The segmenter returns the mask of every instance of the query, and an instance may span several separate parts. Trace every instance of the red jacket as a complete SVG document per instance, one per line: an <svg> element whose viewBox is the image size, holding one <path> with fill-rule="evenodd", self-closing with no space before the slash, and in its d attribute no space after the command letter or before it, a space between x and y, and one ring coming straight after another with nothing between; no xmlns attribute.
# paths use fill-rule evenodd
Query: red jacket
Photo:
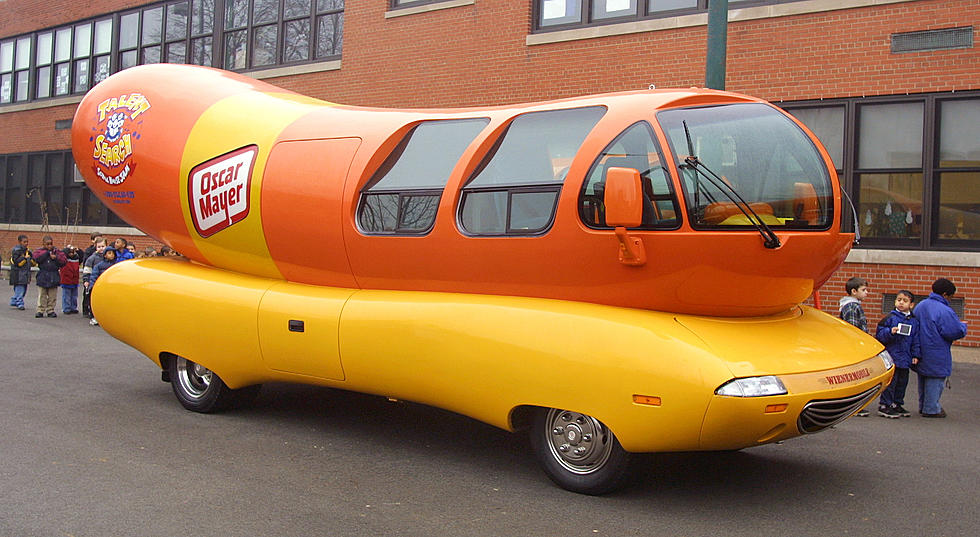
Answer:
<svg viewBox="0 0 980 537"><path fill-rule="evenodd" d="M76 259L68 259L66 264L60 268L60 281L62 285L78 285L79 281L79 261Z"/></svg>

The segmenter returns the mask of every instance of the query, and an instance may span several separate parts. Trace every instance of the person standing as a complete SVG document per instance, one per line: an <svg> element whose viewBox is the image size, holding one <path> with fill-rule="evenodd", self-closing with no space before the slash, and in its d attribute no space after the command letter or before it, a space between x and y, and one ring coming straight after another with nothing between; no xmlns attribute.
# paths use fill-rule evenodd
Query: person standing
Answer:
<svg viewBox="0 0 980 537"><path fill-rule="evenodd" d="M867 323L866 316L862 307L862 301L867 298L869 285L866 279L858 277L852 277L845 284L845 290L848 296L842 297L839 301L839 317L846 322L856 327L862 331L867 333ZM862 409L855 415L859 417L866 417L870 415L868 409Z"/></svg>
<svg viewBox="0 0 980 537"><path fill-rule="evenodd" d="M912 362L918 377L919 411L923 417L934 418L944 418L948 415L939 403L946 380L952 373L952 361L951 348L952 342L966 336L967 332L966 323L961 321L949 304L949 299L956 293L956 286L947 278L939 278L932 284L932 293L915 307L914 314L919 323L919 337L920 357Z"/></svg>
<svg viewBox="0 0 980 537"><path fill-rule="evenodd" d="M62 295L62 309L64 314L78 314L78 289L80 269L79 259L80 251L69 244L65 249L65 254L67 258L67 263L61 267L60 271Z"/></svg>
<svg viewBox="0 0 980 537"><path fill-rule="evenodd" d="M909 376L909 370L914 358L920 356L918 321L912 313L914 298L913 292L906 290L901 290L896 293L895 308L877 323L876 338L885 346L895 365L895 370L892 381L881 393L877 415L888 418L910 417L911 413L903 407Z"/></svg>
<svg viewBox="0 0 980 537"><path fill-rule="evenodd" d="M57 316L54 310L57 299L57 290L61 281L60 268L68 262L64 252L54 247L52 236L44 236L42 240L43 245L41 249L35 251L33 257L39 268L37 279L37 285L39 289L38 307L35 317L39 318L45 315L52 318Z"/></svg>
<svg viewBox="0 0 980 537"><path fill-rule="evenodd" d="M35 265L31 251L28 247L28 237L25 235L18 235L18 244L12 249L10 262L9 281L13 288L13 295L10 301L10 306L21 310L25 310L24 298L31 276L31 268Z"/></svg>
<svg viewBox="0 0 980 537"><path fill-rule="evenodd" d="M93 317L91 305L92 274L96 265L104 260L103 255L106 248L106 242L104 238L100 237L95 242L95 250L87 258L83 264L81 272L81 279L83 283L83 289L82 312L84 316L90 319Z"/></svg>

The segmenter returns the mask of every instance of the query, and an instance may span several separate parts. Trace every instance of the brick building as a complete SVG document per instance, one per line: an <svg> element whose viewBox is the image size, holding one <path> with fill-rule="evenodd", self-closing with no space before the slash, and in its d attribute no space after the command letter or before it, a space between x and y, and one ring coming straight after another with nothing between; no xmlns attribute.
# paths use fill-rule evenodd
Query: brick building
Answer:
<svg viewBox="0 0 980 537"><path fill-rule="evenodd" d="M7 0L0 3L0 133L0 172L0 245L9 249L18 233L28 233L36 245L41 234L52 233L58 242L85 243L92 229L134 238L139 246L156 243L113 215L77 178L69 148L69 128L75 107L86 90L108 75L130 65L163 61L209 65L243 72L306 95L344 104L391 107L430 107L502 104L649 87L684 87L704 85L707 0L173 0L156 2L115 0L92 3L63 0ZM842 182L854 203L862 242L814 300L832 311L848 276L863 275L873 282L867 309L872 320L891 305L889 293L904 287L922 295L939 275L957 283L961 315L976 326L980 318L980 56L975 45L980 8L979 0L729 0L727 89L774 101L801 119L821 138L834 159ZM977 330L962 344L980 346ZM847 230L854 227L852 211L845 212Z"/></svg>

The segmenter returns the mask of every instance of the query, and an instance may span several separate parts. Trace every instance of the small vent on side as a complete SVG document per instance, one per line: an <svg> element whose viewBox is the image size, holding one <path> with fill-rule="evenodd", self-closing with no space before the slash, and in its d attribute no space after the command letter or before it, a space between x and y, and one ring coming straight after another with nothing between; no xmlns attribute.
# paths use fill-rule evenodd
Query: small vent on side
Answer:
<svg viewBox="0 0 980 537"><path fill-rule="evenodd" d="M900 53L930 51L965 48L972 48L974 43L973 37L974 26L899 33L891 34L891 53Z"/></svg>

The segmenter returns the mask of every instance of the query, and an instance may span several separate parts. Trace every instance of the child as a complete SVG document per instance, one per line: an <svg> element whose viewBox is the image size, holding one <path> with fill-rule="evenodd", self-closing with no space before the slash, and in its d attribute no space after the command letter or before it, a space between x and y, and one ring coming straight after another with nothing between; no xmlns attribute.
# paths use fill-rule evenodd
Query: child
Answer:
<svg viewBox="0 0 980 537"><path fill-rule="evenodd" d="M95 266L103 260L103 254L106 248L106 242L104 238L99 237L94 244L95 248L86 258L81 271L84 290L82 303L83 309L83 314L88 318L93 318L90 303L91 288L92 280L91 276Z"/></svg>
<svg viewBox="0 0 980 537"><path fill-rule="evenodd" d="M867 323L865 314L860 303L868 296L868 282L864 278L856 277L852 277L846 282L845 287L848 296L842 297L839 302L839 314L840 318L867 333ZM856 414L858 417L865 417L869 416L869 411L863 409Z"/></svg>
<svg viewBox="0 0 980 537"><path fill-rule="evenodd" d="M24 298L31 276L31 268L36 264L33 259L33 254L28 247L28 237L25 235L18 235L18 244L12 249L10 261L9 280L14 289L14 293L10 301L10 306L25 311Z"/></svg>
<svg viewBox="0 0 980 537"><path fill-rule="evenodd" d="M39 269L36 281L39 291L37 311L35 317L40 318L46 314L50 318L58 317L54 310L57 297L57 289L60 284L60 269L68 262L65 253L53 246L53 240L51 236L44 236L42 240L43 248L34 251L33 257Z"/></svg>
<svg viewBox="0 0 980 537"><path fill-rule="evenodd" d="M89 291L90 293L100 275L104 272L116 262L116 251L112 249L105 249L103 253L103 259L95 265L90 276ZM96 326L100 323L95 319L93 311L93 315L90 321L90 325Z"/></svg>
<svg viewBox="0 0 980 537"><path fill-rule="evenodd" d="M895 364L895 372L891 383L883 390L879 402L878 415L888 418L910 417L911 415L903 406L912 361L919 356L919 322L912 313L914 296L910 291L902 290L897 293L895 301L895 309L877 323L876 338L885 345Z"/></svg>
<svg viewBox="0 0 980 537"><path fill-rule="evenodd" d="M80 252L74 247L70 245L65 248L65 253L67 258L67 262L60 270L62 294L62 308L64 314L78 314L77 305L78 288L80 269Z"/></svg>
<svg viewBox="0 0 980 537"><path fill-rule="evenodd" d="M853 325L867 333L867 323L865 314L860 303L868 296L868 282L864 278L856 277L852 277L846 282L845 287L848 296L842 297L839 302L839 314L840 318Z"/></svg>

